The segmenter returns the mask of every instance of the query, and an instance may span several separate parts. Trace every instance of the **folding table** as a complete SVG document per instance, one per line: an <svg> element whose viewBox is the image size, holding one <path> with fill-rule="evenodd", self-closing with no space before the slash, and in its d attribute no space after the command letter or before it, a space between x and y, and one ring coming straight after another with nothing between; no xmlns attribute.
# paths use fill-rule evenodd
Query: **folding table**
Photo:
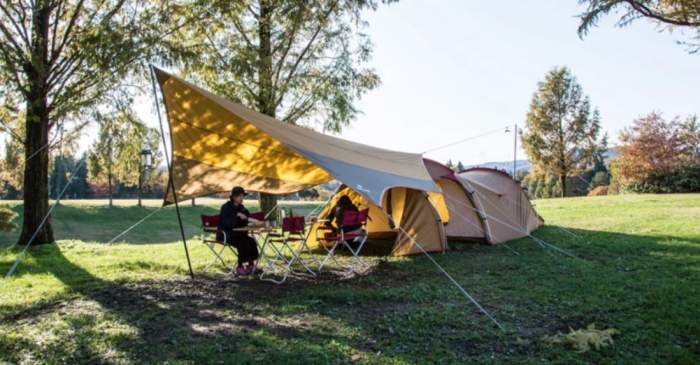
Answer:
<svg viewBox="0 0 700 365"><path fill-rule="evenodd" d="M293 271L293 265L298 262L312 277L317 275L308 265L301 255L305 252L309 254L311 258L318 265L319 263L315 256L308 247L307 242L309 232L304 221L304 217L286 217L282 219L282 225L280 231L276 232L272 232L268 234L269 239L266 241L266 245L272 248L275 254L274 258L265 257L268 265L266 271L261 274L260 279L267 280L279 284L285 282L287 278ZM281 271L282 278L278 280L271 278L265 278L265 275L269 275L275 271L275 265L281 266L282 272ZM285 249L291 253L291 258L288 258L283 252ZM291 245L297 246L296 251Z"/></svg>

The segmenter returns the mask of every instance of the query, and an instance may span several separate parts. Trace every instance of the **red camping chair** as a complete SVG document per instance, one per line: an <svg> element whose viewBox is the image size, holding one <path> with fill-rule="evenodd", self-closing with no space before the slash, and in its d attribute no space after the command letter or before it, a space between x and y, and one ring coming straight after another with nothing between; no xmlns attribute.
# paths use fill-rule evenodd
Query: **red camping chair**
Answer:
<svg viewBox="0 0 700 365"><path fill-rule="evenodd" d="M278 284L285 282L287 278L292 271L292 266L298 262L311 275L316 276L315 272L309 268L305 261L301 258L300 254L306 251L318 265L318 262L306 243L307 240L305 220L302 215L297 217L288 217L282 218L281 232L270 233L270 239L265 243L271 247L275 254L275 258L267 259L268 268L261 274L260 278L264 280L268 280ZM278 280L274 279L264 279L265 275L276 271L273 266L276 264L282 264L282 278ZM291 253L292 257L289 260L282 252L286 249ZM298 250L292 249L292 245L298 245ZM260 253L264 253L265 245Z"/></svg>
<svg viewBox="0 0 700 365"><path fill-rule="evenodd" d="M328 252L325 258L319 267L319 272L329 259L331 259L338 264L338 262L335 258L335 252L339 246L343 245L349 250L352 255L352 262L350 266L350 270L356 272L362 266L366 267L368 265L358 256L363 247L368 237L366 226L369 215L369 209L364 209L358 212L350 211L343 212L342 225L337 232L327 232L318 240L321 244ZM357 229L349 232L342 228L351 226L361 226ZM358 243L357 248L353 248L347 241L353 241ZM327 245L332 246L328 251Z"/></svg>
<svg viewBox="0 0 700 365"><path fill-rule="evenodd" d="M254 213L249 214L249 218L251 218L255 219L259 221L265 221L265 213L263 212L258 212Z"/></svg>
<svg viewBox="0 0 700 365"><path fill-rule="evenodd" d="M205 272L214 264L218 261L227 269L227 265L222 256L225 249L228 246L232 253L237 257L237 254L230 245L226 244L226 233L217 229L220 221L220 215L201 215L202 229L201 240L211 251L215 256L211 263L205 267ZM217 245L221 245L221 249L217 249Z"/></svg>

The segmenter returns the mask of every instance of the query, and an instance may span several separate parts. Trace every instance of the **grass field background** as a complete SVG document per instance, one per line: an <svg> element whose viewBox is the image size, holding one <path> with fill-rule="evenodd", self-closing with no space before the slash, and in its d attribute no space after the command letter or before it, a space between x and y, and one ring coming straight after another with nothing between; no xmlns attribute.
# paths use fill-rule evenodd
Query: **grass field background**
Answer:
<svg viewBox="0 0 700 365"><path fill-rule="evenodd" d="M366 258L374 265L366 274L348 277L329 272L314 280L298 277L281 286L246 278L234 278L218 267L205 275L200 272L211 259L205 247L197 242L199 214L217 212L218 201L197 201L202 205L182 207L197 279L190 281L173 208L165 208L111 246L105 243L157 207L157 201L139 209L125 201L110 209L99 202L68 202L56 208L53 223L59 243L31 249L12 278L0 282L0 360L15 363L245 363L313 364L340 363L418 364L431 363L662 363L697 364L700 358L700 194L683 195L633 195L545 200L534 202L547 224L534 235L584 258L578 261L543 248L529 238L509 242L509 247L475 244L451 243L451 252L432 256L482 303L507 329L502 333L449 283L424 256L382 260L381 254ZM617 328L620 332L612 346L584 353L542 340L546 336L593 324L600 328ZM18 234L0 234L0 271L4 274L13 263L20 249L10 248ZM305 213L312 207L295 205L294 212ZM2 202L19 211L18 202Z"/></svg>

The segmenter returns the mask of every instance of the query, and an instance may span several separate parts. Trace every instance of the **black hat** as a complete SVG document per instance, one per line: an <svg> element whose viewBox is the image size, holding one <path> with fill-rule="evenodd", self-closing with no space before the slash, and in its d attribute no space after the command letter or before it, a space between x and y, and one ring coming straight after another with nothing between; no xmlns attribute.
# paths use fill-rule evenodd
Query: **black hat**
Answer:
<svg viewBox="0 0 700 365"><path fill-rule="evenodd" d="M241 187L239 186L235 186L231 191L231 196L244 195L246 195L246 191Z"/></svg>

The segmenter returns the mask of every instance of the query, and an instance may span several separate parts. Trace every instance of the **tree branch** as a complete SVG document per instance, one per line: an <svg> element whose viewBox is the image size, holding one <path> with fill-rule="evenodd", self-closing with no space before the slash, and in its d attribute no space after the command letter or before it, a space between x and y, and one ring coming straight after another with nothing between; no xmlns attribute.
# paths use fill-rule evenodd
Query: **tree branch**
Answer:
<svg viewBox="0 0 700 365"><path fill-rule="evenodd" d="M52 48L50 58L49 65L53 65L53 64L62 52L70 37L72 32L72 29L77 21L79 15L82 9L83 3L84 5L84 0L79 0L65 30L64 29L62 40L60 44L57 48Z"/></svg>
<svg viewBox="0 0 700 365"><path fill-rule="evenodd" d="M661 22L670 24L678 26L683 26L696 27L700 26L700 21L694 22L695 21L673 19L665 16L653 10L647 6L643 4L638 1L632 0L621 0L628 4L634 9L646 17L652 18Z"/></svg>
<svg viewBox="0 0 700 365"><path fill-rule="evenodd" d="M30 43L30 42L26 28L24 28L24 24L22 21L22 26L20 26L9 11L1 1L0 3L0 9L6 16L6 17L10 22L17 33L27 47ZM15 13L17 15L22 19L23 18L16 10L11 4L7 4ZM13 38L6 35L8 39L14 42ZM4 24L3 26L1 22L0 23L4 29Z"/></svg>
<svg viewBox="0 0 700 365"><path fill-rule="evenodd" d="M299 65L306 56L307 53L326 24L326 22L335 8L339 2L339 0L336 0L326 12L318 27L311 38L295 61L292 67L285 78L281 86L277 89L281 92L276 102L276 106L280 104L284 96L284 91L288 85Z"/></svg>
<svg viewBox="0 0 700 365"><path fill-rule="evenodd" d="M5 121L1 119L0 120L0 128L10 134L10 136L19 142L23 144L24 144L24 139L12 129L10 125Z"/></svg>

